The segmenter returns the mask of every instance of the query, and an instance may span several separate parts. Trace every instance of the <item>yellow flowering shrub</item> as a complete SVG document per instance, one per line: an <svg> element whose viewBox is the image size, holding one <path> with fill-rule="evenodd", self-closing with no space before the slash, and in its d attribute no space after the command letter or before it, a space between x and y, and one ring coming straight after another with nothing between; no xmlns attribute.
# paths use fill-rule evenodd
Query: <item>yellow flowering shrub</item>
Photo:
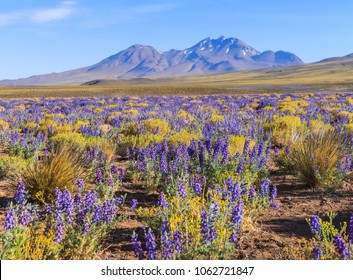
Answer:
<svg viewBox="0 0 353 280"><path fill-rule="evenodd" d="M184 110L180 110L177 115L177 118L184 119L188 119L186 120L192 121L196 119L190 114Z"/></svg>
<svg viewBox="0 0 353 280"><path fill-rule="evenodd" d="M272 136L271 140L275 145L282 146L289 145L292 141L292 137L294 132L305 127L304 126L301 122L300 117L296 116L285 116L278 118L272 122L264 125L264 128L268 130L268 129L272 128Z"/></svg>
<svg viewBox="0 0 353 280"><path fill-rule="evenodd" d="M80 133L74 132L71 132L67 133L59 133L53 136L51 139L52 142L62 147L68 146L72 146L84 150L87 146L87 138L83 135Z"/></svg>
<svg viewBox="0 0 353 280"><path fill-rule="evenodd" d="M245 137L241 136L234 135L230 135L229 138L229 152L231 156L233 156L237 153L240 153L240 155L243 151L244 146L246 139ZM249 149L251 149L254 147L255 143L253 140L251 140L249 145Z"/></svg>
<svg viewBox="0 0 353 280"><path fill-rule="evenodd" d="M192 139L201 139L202 137L202 135L200 133L190 132L185 129L183 129L171 135L167 138L168 143L176 145L180 142L185 143L183 144L189 145Z"/></svg>
<svg viewBox="0 0 353 280"><path fill-rule="evenodd" d="M0 120L0 129L3 130L8 130L10 127L9 123L3 120Z"/></svg>
<svg viewBox="0 0 353 280"><path fill-rule="evenodd" d="M211 119L210 117L210 122L219 122L224 120L224 116L215 114L212 114Z"/></svg>
<svg viewBox="0 0 353 280"><path fill-rule="evenodd" d="M23 157L17 156L1 155L0 158L0 179L4 178L17 179L20 177L20 174L23 169L28 165L28 160L21 158Z"/></svg>
<svg viewBox="0 0 353 280"><path fill-rule="evenodd" d="M158 134L164 136L170 132L169 123L165 121L159 120L161 119L152 118L150 119L148 119L143 122L144 128L145 128L147 132L152 133L156 132L157 128L158 130Z"/></svg>
<svg viewBox="0 0 353 280"><path fill-rule="evenodd" d="M343 118L348 117L349 121L352 122L353 120L353 113L351 113L346 111L342 111L338 113L338 116Z"/></svg>

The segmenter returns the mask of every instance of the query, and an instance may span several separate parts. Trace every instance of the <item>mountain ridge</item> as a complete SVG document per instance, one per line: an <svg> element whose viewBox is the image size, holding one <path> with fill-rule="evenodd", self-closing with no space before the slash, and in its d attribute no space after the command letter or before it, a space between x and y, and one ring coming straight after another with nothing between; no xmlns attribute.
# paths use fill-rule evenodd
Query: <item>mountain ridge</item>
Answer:
<svg viewBox="0 0 353 280"><path fill-rule="evenodd" d="M208 37L200 41L189 48L181 50L172 49L162 52L152 46L137 44L133 45L128 48L108 57L93 65L63 72L31 76L31 77L14 80L1 80L0 84L15 85L43 85L66 84L81 84L92 80L105 79L120 79L147 78L151 79L224 73L239 71L285 66L305 64L299 57L290 52L282 51L267 51L261 52L237 38L222 36L216 39L212 39Z"/></svg>

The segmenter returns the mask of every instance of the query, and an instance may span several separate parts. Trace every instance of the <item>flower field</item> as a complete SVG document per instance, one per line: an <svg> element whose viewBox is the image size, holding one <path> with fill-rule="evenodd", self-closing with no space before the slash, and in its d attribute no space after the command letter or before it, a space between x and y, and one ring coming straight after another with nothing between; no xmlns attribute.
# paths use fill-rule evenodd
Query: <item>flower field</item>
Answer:
<svg viewBox="0 0 353 280"><path fill-rule="evenodd" d="M353 259L353 94L322 94L304 93L300 94L271 94L176 96L41 98L0 99L0 201L1 205L0 255L1 259L190 259Z"/></svg>

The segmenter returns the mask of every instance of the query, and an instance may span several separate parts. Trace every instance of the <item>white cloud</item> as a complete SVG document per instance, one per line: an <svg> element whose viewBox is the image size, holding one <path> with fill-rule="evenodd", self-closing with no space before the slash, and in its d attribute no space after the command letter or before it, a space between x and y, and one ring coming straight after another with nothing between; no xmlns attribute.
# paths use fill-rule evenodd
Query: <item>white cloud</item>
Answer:
<svg viewBox="0 0 353 280"><path fill-rule="evenodd" d="M63 20L69 18L75 11L74 6L78 3L73 1L62 1L58 7L37 9L24 10L13 12L0 14L0 26L3 26L17 24L40 23L38 24L45 23L54 21Z"/></svg>
<svg viewBox="0 0 353 280"><path fill-rule="evenodd" d="M74 11L68 7L64 7L62 8L57 8L42 10L35 12L30 18L30 20L38 23L42 23L59 20L65 19L69 17Z"/></svg>

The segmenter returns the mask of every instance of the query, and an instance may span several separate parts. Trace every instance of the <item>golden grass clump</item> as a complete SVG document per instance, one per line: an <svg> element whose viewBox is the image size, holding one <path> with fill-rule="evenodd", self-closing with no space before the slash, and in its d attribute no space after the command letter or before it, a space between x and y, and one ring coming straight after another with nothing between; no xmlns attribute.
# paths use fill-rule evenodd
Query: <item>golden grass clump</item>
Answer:
<svg viewBox="0 0 353 280"><path fill-rule="evenodd" d="M56 198L54 193L56 188L62 189L72 186L72 182L82 177L84 170L83 161L81 157L81 153L75 149L62 149L46 157L42 160L36 160L22 172L22 179L26 186L31 199L44 203L51 202Z"/></svg>
<svg viewBox="0 0 353 280"><path fill-rule="evenodd" d="M291 147L289 155L286 155L286 159L293 169L298 172L299 176L303 182L312 187L321 188L335 188L341 183L342 179L337 172L338 170L338 164L346 150L343 136L339 134L331 127L326 127L324 126L320 129L310 130L307 132L299 132L295 135L293 144Z"/></svg>

